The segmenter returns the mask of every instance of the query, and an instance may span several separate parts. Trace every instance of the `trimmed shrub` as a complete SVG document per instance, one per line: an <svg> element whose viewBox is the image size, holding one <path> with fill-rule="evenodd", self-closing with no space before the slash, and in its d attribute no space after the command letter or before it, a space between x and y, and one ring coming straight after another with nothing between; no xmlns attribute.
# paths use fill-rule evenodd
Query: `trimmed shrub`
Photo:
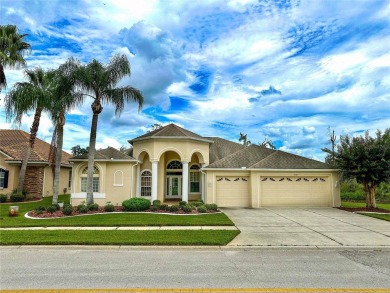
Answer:
<svg viewBox="0 0 390 293"><path fill-rule="evenodd" d="M185 201L180 201L179 204L179 206L183 206L187 205L187 202Z"/></svg>
<svg viewBox="0 0 390 293"><path fill-rule="evenodd" d="M107 204L104 208L105 212L113 212L115 209L114 205L112 204Z"/></svg>
<svg viewBox="0 0 390 293"><path fill-rule="evenodd" d="M7 201L7 195L5 194L0 194L0 203L3 203Z"/></svg>
<svg viewBox="0 0 390 293"><path fill-rule="evenodd" d="M54 205L47 207L46 211L51 214L52 214L57 211L57 210L56 206L52 206Z"/></svg>
<svg viewBox="0 0 390 293"><path fill-rule="evenodd" d="M88 205L87 208L89 211L97 211L99 209L99 205L96 203L95 203Z"/></svg>
<svg viewBox="0 0 390 293"><path fill-rule="evenodd" d="M201 199L197 199L199 200L196 200L196 202L204 203L205 202Z"/></svg>
<svg viewBox="0 0 390 293"><path fill-rule="evenodd" d="M202 202L195 202L191 204L194 206L197 207L203 206L205 204Z"/></svg>
<svg viewBox="0 0 390 293"><path fill-rule="evenodd" d="M162 210L168 210L169 206L165 204L163 204L159 206L159 209Z"/></svg>
<svg viewBox="0 0 390 293"><path fill-rule="evenodd" d="M73 209L71 205L66 205L65 207L64 205L63 211L62 209L63 214L68 216L71 215L72 215L73 211Z"/></svg>
<svg viewBox="0 0 390 293"><path fill-rule="evenodd" d="M70 204L64 204L64 208L63 206L64 210L65 208L69 208L73 209L73 206Z"/></svg>
<svg viewBox="0 0 390 293"><path fill-rule="evenodd" d="M142 198L133 198L123 201L122 205L125 211L144 211L149 209L150 207L150 202L148 199Z"/></svg>
<svg viewBox="0 0 390 293"><path fill-rule="evenodd" d="M207 210L217 211L218 209L218 208L217 204L206 204L205 206Z"/></svg>
<svg viewBox="0 0 390 293"><path fill-rule="evenodd" d="M79 205L78 208L77 208L80 213L87 213L88 211L88 207L85 205Z"/></svg>
<svg viewBox="0 0 390 293"><path fill-rule="evenodd" d="M193 208L193 206L188 204L186 205L182 208L184 212L188 213L192 212Z"/></svg>
<svg viewBox="0 0 390 293"><path fill-rule="evenodd" d="M24 201L25 197L25 195L21 194L11 194L10 199L11 202L20 202Z"/></svg>
<svg viewBox="0 0 390 293"><path fill-rule="evenodd" d="M154 212L159 210L159 207L154 205L153 204L150 208L150 211Z"/></svg>
<svg viewBox="0 0 390 293"><path fill-rule="evenodd" d="M60 210L60 207L58 203L57 204L53 204L51 205L57 209L55 210Z"/></svg>
<svg viewBox="0 0 390 293"><path fill-rule="evenodd" d="M197 209L198 212L201 213L207 213L207 210L205 206L199 206Z"/></svg>
<svg viewBox="0 0 390 293"><path fill-rule="evenodd" d="M154 200L152 205L157 207L161 206L161 201L159 200Z"/></svg>
<svg viewBox="0 0 390 293"><path fill-rule="evenodd" d="M35 212L41 212L46 211L46 208L43 206L38 206L35 208Z"/></svg>
<svg viewBox="0 0 390 293"><path fill-rule="evenodd" d="M173 205L169 207L169 211L172 212L177 212L179 210L179 206L177 205Z"/></svg>

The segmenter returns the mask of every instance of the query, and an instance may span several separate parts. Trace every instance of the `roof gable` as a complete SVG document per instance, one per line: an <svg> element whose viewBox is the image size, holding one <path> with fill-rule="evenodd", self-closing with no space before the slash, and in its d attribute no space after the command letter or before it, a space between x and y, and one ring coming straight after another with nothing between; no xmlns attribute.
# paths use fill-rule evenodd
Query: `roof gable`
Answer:
<svg viewBox="0 0 390 293"><path fill-rule="evenodd" d="M163 127L147 133L128 141L130 142L147 139L158 138L165 138L169 137L176 138L185 138L201 140L205 140L205 138L197 134L171 123Z"/></svg>
<svg viewBox="0 0 390 293"><path fill-rule="evenodd" d="M27 148L29 144L29 134L21 130L0 129L0 151L12 158L6 158L6 161L22 161L25 155ZM49 143L45 142L38 138L36 138L34 147L30 155L29 162L40 162L49 163L49 155L51 146ZM62 159L61 163L64 165L69 165L68 159L72 156L68 153L64 151L62 153Z"/></svg>
<svg viewBox="0 0 390 293"><path fill-rule="evenodd" d="M126 161L136 160L132 157L127 155L112 147L108 147L108 148L97 150L95 153L95 160L128 160ZM88 160L88 153L72 157L70 160Z"/></svg>

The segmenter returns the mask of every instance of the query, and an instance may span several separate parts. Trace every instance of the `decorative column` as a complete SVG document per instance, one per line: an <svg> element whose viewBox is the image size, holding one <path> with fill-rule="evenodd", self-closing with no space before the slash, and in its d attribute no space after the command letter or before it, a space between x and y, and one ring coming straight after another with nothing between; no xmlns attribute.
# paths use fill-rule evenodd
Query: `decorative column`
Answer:
<svg viewBox="0 0 390 293"><path fill-rule="evenodd" d="M202 195L201 193L201 198L206 204L206 197L205 199L206 191L206 174L201 171L201 189ZM203 168L206 164L202 163L204 164L201 164L201 168Z"/></svg>
<svg viewBox="0 0 390 293"><path fill-rule="evenodd" d="M188 179L189 174L188 169L188 162L184 161L182 162L183 168L183 173L182 171L183 177L182 195L182 200L188 202L188 185L189 177Z"/></svg>
<svg viewBox="0 0 390 293"><path fill-rule="evenodd" d="M140 165L139 163L136 167L136 192L135 197L141 197L141 178L140 169Z"/></svg>
<svg viewBox="0 0 390 293"><path fill-rule="evenodd" d="M158 161L153 161L152 164L152 180L151 197L151 202L153 202L155 200L157 200L157 192L158 174Z"/></svg>

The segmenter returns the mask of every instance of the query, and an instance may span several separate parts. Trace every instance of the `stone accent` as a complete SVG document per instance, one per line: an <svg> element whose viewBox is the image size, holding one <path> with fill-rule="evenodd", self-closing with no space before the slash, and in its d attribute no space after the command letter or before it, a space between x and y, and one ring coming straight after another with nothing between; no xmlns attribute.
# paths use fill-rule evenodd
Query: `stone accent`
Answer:
<svg viewBox="0 0 390 293"><path fill-rule="evenodd" d="M41 198L42 196L43 187L44 173L44 167L42 166L28 166L26 172L24 186L24 190L26 190L31 197L37 197Z"/></svg>

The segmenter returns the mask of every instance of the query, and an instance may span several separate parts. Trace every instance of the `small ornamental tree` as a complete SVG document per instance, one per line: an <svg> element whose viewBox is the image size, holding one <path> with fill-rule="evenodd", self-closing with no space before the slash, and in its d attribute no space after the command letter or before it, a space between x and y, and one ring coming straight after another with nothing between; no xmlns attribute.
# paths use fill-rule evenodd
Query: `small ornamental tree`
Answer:
<svg viewBox="0 0 390 293"><path fill-rule="evenodd" d="M375 137L370 137L367 130L365 134L366 135L357 137L341 136L339 145L337 145L337 150L335 153L335 163L342 170L344 179L355 178L357 182L363 184L366 198L366 208L376 208L375 191L378 186L381 182L390 182L390 127L383 132L378 130Z"/></svg>

